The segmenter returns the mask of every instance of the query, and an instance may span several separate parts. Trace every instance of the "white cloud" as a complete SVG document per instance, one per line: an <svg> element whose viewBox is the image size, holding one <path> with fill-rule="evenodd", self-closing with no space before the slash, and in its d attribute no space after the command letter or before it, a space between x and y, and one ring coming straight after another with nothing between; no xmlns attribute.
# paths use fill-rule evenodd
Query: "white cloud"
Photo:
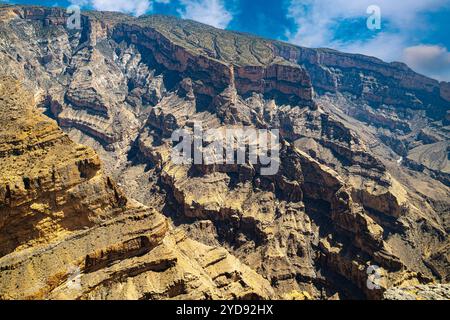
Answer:
<svg viewBox="0 0 450 320"><path fill-rule="evenodd" d="M230 11L225 7L224 0L179 0L179 5L178 12L182 18L189 19L204 23L222 29L226 28L231 21L233 17ZM90 6L97 10L123 12L133 14L137 16L153 11L153 3L170 4L172 0L87 0L71 0L71 3L80 6Z"/></svg>
<svg viewBox="0 0 450 320"><path fill-rule="evenodd" d="M405 0L401 1L385 0L360 0L356 1L344 0L291 0L288 9L288 17L294 20L297 27L297 31L290 35L291 41L301 44L311 46L321 46L329 44L333 36L333 27L343 19L347 19L367 17L366 11L368 7L374 4L381 8L382 20L386 19L395 26L408 29L421 27L422 22L419 18L419 14L424 11L430 11L443 6L450 4L449 0Z"/></svg>
<svg viewBox="0 0 450 320"><path fill-rule="evenodd" d="M416 71L431 75L434 78L441 80L450 80L450 52L446 48L435 45L419 45L417 46L408 47L403 50L403 60Z"/></svg>
<svg viewBox="0 0 450 320"><path fill-rule="evenodd" d="M231 13L226 9L224 4L222 0L180 0L180 2L184 7L183 9L179 9L178 11L181 17L185 19L190 19L213 26L222 29L226 28L231 21L233 17Z"/></svg>
<svg viewBox="0 0 450 320"><path fill-rule="evenodd" d="M132 14L136 16L142 15L152 10L152 1L150 0L94 0L72 0L71 3L77 5L81 6L85 6L89 5L97 10L122 12ZM158 2L163 2L168 0L155 0Z"/></svg>
<svg viewBox="0 0 450 320"><path fill-rule="evenodd" d="M293 20L296 26L296 32L287 33L289 41L299 45L310 47L329 47L348 52L364 54L377 57L388 61L401 60L407 62L404 52L404 48L411 46L412 40L417 30L427 28L426 22L421 19L423 13L450 6L450 0L404 0L400 1L386 0L360 0L356 1L344 0L290 0L288 8L288 17ZM335 40L335 30L344 19L368 18L366 11L370 5L378 5L381 10L382 28L380 32L367 38L358 38L342 40ZM389 29L384 29L384 22L389 22Z"/></svg>

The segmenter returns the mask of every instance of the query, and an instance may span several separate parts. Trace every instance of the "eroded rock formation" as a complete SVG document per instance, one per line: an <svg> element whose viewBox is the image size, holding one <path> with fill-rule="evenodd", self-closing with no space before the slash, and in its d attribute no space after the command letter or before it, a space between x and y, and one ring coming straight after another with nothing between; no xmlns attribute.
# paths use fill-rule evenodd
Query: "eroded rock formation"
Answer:
<svg viewBox="0 0 450 320"><path fill-rule="evenodd" d="M166 218L159 213L127 198L110 178L105 175L98 157L92 149L74 143L57 125L34 108L33 97L22 89L17 81L11 78L0 78L0 120L3 125L0 134L0 156L2 167L0 178L0 233L1 237L0 258L0 299L247 299L254 298L267 299L273 296L273 290L265 279L230 255L225 249L206 246L187 238L184 232L172 228Z"/></svg>

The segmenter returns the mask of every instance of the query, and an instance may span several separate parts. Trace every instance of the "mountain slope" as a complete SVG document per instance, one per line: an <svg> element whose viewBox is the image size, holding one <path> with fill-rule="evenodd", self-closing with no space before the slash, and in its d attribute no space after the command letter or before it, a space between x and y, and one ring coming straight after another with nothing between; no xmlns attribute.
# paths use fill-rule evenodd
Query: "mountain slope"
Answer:
<svg viewBox="0 0 450 320"><path fill-rule="evenodd" d="M0 156L2 167L0 178L0 232L2 243L0 250L0 299L197 299L270 298L273 294L268 282L249 268L241 264L224 249L209 247L191 240L181 231L172 229L162 215L132 200L126 198L111 179L104 174L98 157L92 149L75 144L57 126L55 122L39 114L39 110L33 109L33 97L22 89L18 82L8 77L1 77L0 82L0 119L3 126L0 135Z"/></svg>

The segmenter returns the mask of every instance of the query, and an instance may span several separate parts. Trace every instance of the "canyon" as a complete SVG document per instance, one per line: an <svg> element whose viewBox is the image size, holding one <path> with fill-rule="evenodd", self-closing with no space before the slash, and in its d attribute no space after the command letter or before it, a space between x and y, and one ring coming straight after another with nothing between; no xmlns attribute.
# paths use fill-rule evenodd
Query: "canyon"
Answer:
<svg viewBox="0 0 450 320"><path fill-rule="evenodd" d="M422 76L400 62L386 63L376 58L324 49L312 49L219 29L188 20L155 15L136 18L121 13L83 11L80 29L68 29L65 9L28 6L1 5L0 16L0 299L374 299L411 297L409 288L429 294L430 288L439 288L438 296L446 296L450 275L450 167L449 162L450 84ZM171 156L173 133L181 128L191 132L196 122L209 129L243 128L280 130L280 167L276 175L263 175L259 165L175 164ZM376 267L380 280L375 287L369 285L371 267Z"/></svg>

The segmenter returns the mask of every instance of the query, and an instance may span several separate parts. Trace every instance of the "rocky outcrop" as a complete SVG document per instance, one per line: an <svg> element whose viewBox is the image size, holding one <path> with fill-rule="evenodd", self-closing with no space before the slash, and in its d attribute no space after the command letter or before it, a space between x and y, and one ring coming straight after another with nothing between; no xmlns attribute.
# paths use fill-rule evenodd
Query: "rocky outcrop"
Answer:
<svg viewBox="0 0 450 320"><path fill-rule="evenodd" d="M61 25L66 23L68 15L60 8L52 8L33 6L27 6L25 7L15 7L5 8L6 10L10 10L19 16L20 18L40 21L44 21L45 24L50 25Z"/></svg>
<svg viewBox="0 0 450 320"><path fill-rule="evenodd" d="M266 67L256 66L235 67L234 71L235 77L234 82L236 89L239 94L244 95L253 92L268 94L284 102L309 106L313 106L312 99L313 92L310 78L305 69L297 65L289 63L280 59L280 61L275 61L270 65Z"/></svg>
<svg viewBox="0 0 450 320"><path fill-rule="evenodd" d="M279 43L275 43L275 55L279 55L286 59L292 60L304 65L310 74L314 88L319 91L346 92L359 96L370 104L378 106L383 105L393 105L400 108L408 108L426 110L429 115L435 118L442 119L445 115L450 100L445 95L446 84L415 73L405 65L401 63L386 63L378 59L361 55L352 55L326 49L314 49L300 48ZM434 108L429 108L431 103Z"/></svg>
<svg viewBox="0 0 450 320"><path fill-rule="evenodd" d="M440 85L440 94L443 99L447 101L450 101L450 83L448 82L441 82Z"/></svg>
<svg viewBox="0 0 450 320"><path fill-rule="evenodd" d="M46 119L40 115L34 115L32 96L26 95L12 79L6 77L2 82L2 97L1 120L4 125L1 133L2 141L0 154L2 158L2 173L0 187L2 215L1 231L2 243L0 251L2 255L38 244L56 240L73 230L91 226L100 221L107 215L120 212L124 209L128 201L117 189L115 185L103 175L98 157L92 149L76 145L64 134L54 122Z"/></svg>
<svg viewBox="0 0 450 320"><path fill-rule="evenodd" d="M258 165L203 165L183 166L172 164L169 137L172 130L158 121L150 121L145 132L147 138L150 131L155 139L142 138L139 143L142 153L161 173L161 182L170 195L168 200L172 202L176 213L172 218L178 221L180 216L201 221L209 220L213 222L207 242L215 242L214 237L227 241L237 256L255 268L273 283L277 293L282 296L292 291L307 289L313 297L319 297L321 284L325 281L327 294L334 296L334 280L321 278L316 272L317 267L332 270L355 286L354 292L338 291L341 296L357 295L381 299L382 289L373 291L367 288L367 268L371 265L382 266L391 277L385 288L408 272L407 268L383 239L383 227L368 215L364 208L376 211L397 219L405 215L407 208L405 202L406 194L395 181L390 182L390 188L383 188L376 182L372 182L375 189L370 189L368 185L358 185L354 180L352 188L334 171L319 163L306 154L284 142L281 151L281 170L274 176L260 176ZM156 108L162 110L182 127L190 121L195 121L196 114L183 108L178 97L174 99L177 103L164 100ZM321 239L320 253L313 254L316 239ZM198 234L197 226L185 225L194 237ZM362 258L350 254L355 250L364 253ZM261 253L273 251L277 259ZM255 254L249 257L249 250L255 250ZM192 102L184 101L186 106L192 106ZM161 139L166 141L162 144L154 142ZM255 241L251 246L246 242L251 240ZM303 279L301 285L294 279ZM208 129L212 126L213 122L208 122ZM292 222L292 229L287 227Z"/></svg>
<svg viewBox="0 0 450 320"><path fill-rule="evenodd" d="M450 287L447 285L429 285L427 286L415 286L394 288L390 289L385 293L384 298L387 300L442 300L450 300Z"/></svg>
<svg viewBox="0 0 450 320"><path fill-rule="evenodd" d="M112 180L104 174L99 158L92 149L75 144L58 127L55 122L42 115L34 107L33 97L24 92L18 82L11 78L0 78L0 120L3 125L0 134L0 155L2 166L0 178L0 238L0 299L240 299L269 298L274 294L268 282L228 253L225 249L209 247L188 239L183 233L172 229L162 215L126 197Z"/></svg>
<svg viewBox="0 0 450 320"><path fill-rule="evenodd" d="M195 94L208 96L212 99L230 86L234 87L240 95L244 95L253 92L273 95L290 102L303 104L312 106L312 89L309 77L305 70L301 67L283 60L275 61L269 66L236 66L230 63L215 59L173 43L155 28L146 28L142 26L123 25L114 28L112 37L119 42L123 40L149 49L157 62L169 70L178 72L183 77L188 77L199 84L194 87Z"/></svg>

